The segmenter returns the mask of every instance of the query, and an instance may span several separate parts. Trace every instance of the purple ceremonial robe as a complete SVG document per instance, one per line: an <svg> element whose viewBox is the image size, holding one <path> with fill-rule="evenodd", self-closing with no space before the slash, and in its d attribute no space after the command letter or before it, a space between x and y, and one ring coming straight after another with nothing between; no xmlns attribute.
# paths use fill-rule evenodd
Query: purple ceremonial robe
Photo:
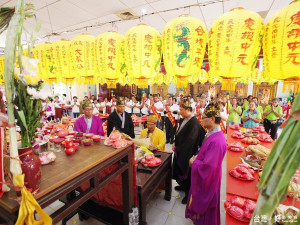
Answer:
<svg viewBox="0 0 300 225"><path fill-rule="evenodd" d="M192 165L191 172L191 186L185 214L186 218L190 218L196 225L220 225L220 195L222 171L222 162L227 149L226 140L222 131L211 134L206 140L205 140L200 149L195 160Z"/></svg>
<svg viewBox="0 0 300 225"><path fill-rule="evenodd" d="M104 136L104 133L102 125L102 121L100 117L92 115L92 122L91 127L89 133L94 133L92 134L97 135ZM82 117L76 120L74 126L74 131L86 133L87 127L85 120L83 115Z"/></svg>

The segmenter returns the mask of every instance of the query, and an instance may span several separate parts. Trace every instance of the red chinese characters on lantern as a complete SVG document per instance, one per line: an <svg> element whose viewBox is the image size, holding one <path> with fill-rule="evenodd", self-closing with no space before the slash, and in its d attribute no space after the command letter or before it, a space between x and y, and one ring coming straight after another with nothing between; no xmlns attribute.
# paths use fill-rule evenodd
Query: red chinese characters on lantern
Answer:
<svg viewBox="0 0 300 225"><path fill-rule="evenodd" d="M146 34L148 35L145 35L145 41L149 43L152 43L152 38L153 38L150 34Z"/></svg>
<svg viewBox="0 0 300 225"><path fill-rule="evenodd" d="M98 66L102 68L104 68L105 62L104 63L103 50L103 38L99 38L98 42L97 40L98 48L98 52L99 62L98 60L99 65Z"/></svg>
<svg viewBox="0 0 300 225"><path fill-rule="evenodd" d="M291 48L292 52L296 51L294 50L300 47L300 42L296 41L297 42L292 42L287 44L290 50Z"/></svg>
<svg viewBox="0 0 300 225"><path fill-rule="evenodd" d="M250 30L254 30L253 27L254 23L255 25L255 20L251 19L253 18L249 18L243 22L245 22L245 24L246 28Z"/></svg>
<svg viewBox="0 0 300 225"><path fill-rule="evenodd" d="M78 69L82 69L84 68L83 65L82 50L80 49L75 49L75 53L76 67ZM75 41L74 46L79 45L83 45L81 44L77 42L76 43Z"/></svg>
<svg viewBox="0 0 300 225"><path fill-rule="evenodd" d="M286 26L289 27L291 25L295 25L300 26L300 11L297 12L297 13L291 16L291 22Z"/></svg>
<svg viewBox="0 0 300 225"><path fill-rule="evenodd" d="M225 49L224 54L226 55L230 55L230 51L229 46L226 46Z"/></svg>
<svg viewBox="0 0 300 225"><path fill-rule="evenodd" d="M147 60L151 57L151 53L152 47L153 49L152 42L153 36L149 34L146 35L145 36L145 42L148 43L144 45L144 49L147 50L149 50L144 53L144 55L145 55L147 59L145 60L144 61L143 66L145 66L149 68L150 68L150 60ZM149 51L151 52L148 52Z"/></svg>
<svg viewBox="0 0 300 225"><path fill-rule="evenodd" d="M288 34L288 36L286 37L291 38L296 38L300 37L300 29L293 29L287 32Z"/></svg>
<svg viewBox="0 0 300 225"><path fill-rule="evenodd" d="M232 39L231 39L233 36L233 29L234 23L233 19L229 19L231 20L228 20L228 22L226 26L226 42L230 43ZM224 54L230 56L231 54L229 46L226 46L224 52Z"/></svg>
<svg viewBox="0 0 300 225"><path fill-rule="evenodd" d="M198 58L197 56L193 62L193 65L197 65L195 66L200 67L202 66L201 63L199 56Z"/></svg>
<svg viewBox="0 0 300 225"><path fill-rule="evenodd" d="M291 53L289 53L286 58L288 59L284 62L286 63L290 62L294 64L295 65L299 65L300 63L300 53L294 52L294 51L300 47L300 42L297 41L293 42L287 43L288 48L293 52Z"/></svg>
<svg viewBox="0 0 300 225"><path fill-rule="evenodd" d="M222 20L218 22L218 28L216 36L217 36L216 47L216 60L215 64L216 66L216 70L219 70L220 69L219 64L220 66L220 61L219 61L220 59L219 54L220 50L220 46L222 34L224 31L224 20Z"/></svg>
<svg viewBox="0 0 300 225"><path fill-rule="evenodd" d="M285 63L291 62L292 63L295 65L299 65L300 63L300 53L289 53L286 58L287 58L287 61Z"/></svg>
<svg viewBox="0 0 300 225"><path fill-rule="evenodd" d="M272 28L272 32L271 39L273 44L276 44L278 39L277 40L278 34L278 30L280 19L278 16L277 18L275 18L274 22L271 28Z"/></svg>
<svg viewBox="0 0 300 225"><path fill-rule="evenodd" d="M149 60L145 60L143 66L148 66L146 67L150 68L150 61Z"/></svg>
<svg viewBox="0 0 300 225"><path fill-rule="evenodd" d="M134 53L133 58L134 62L138 62L138 58L136 54L137 50L136 46L137 48L137 35L135 32L132 36L132 50Z"/></svg>
<svg viewBox="0 0 300 225"><path fill-rule="evenodd" d="M108 44L114 47L115 47L115 44L116 40L114 39L109 39L108 42Z"/></svg>
<svg viewBox="0 0 300 225"><path fill-rule="evenodd" d="M109 46L107 50L108 56L107 56L109 60L108 64L107 65L109 69L114 70L116 69L113 61L116 57L116 45L115 47L116 40L112 38L108 40L108 44Z"/></svg>
<svg viewBox="0 0 300 225"><path fill-rule="evenodd" d="M195 30L196 31L198 36L202 36L204 33L203 27L202 26L198 26Z"/></svg>
<svg viewBox="0 0 300 225"><path fill-rule="evenodd" d="M287 54L286 59L284 63L291 63L295 65L300 65L300 42L296 40L293 41L291 40L290 41L287 45L289 53ZM291 21L286 27L288 27L294 25L298 27L300 26L300 11L299 11L290 17ZM294 29L292 29L287 32L287 38L289 39L295 39L299 37L300 35L300 29L298 28Z"/></svg>
<svg viewBox="0 0 300 225"><path fill-rule="evenodd" d="M238 61L236 62L239 62L243 65L247 65L249 64L244 61L246 59L247 55L248 54L240 54L238 57Z"/></svg>
<svg viewBox="0 0 300 225"><path fill-rule="evenodd" d="M246 32L242 33L242 39L248 39L249 41L253 41L254 33L255 32Z"/></svg>
<svg viewBox="0 0 300 225"><path fill-rule="evenodd" d="M196 41L196 43L200 45L202 49L204 47L203 44L203 39L201 39L197 38ZM200 52L200 54L201 54L201 53Z"/></svg>
<svg viewBox="0 0 300 225"><path fill-rule="evenodd" d="M274 46L273 48L272 46L272 57L274 58L278 55L277 50L278 49Z"/></svg>
<svg viewBox="0 0 300 225"><path fill-rule="evenodd" d="M144 48L147 50L152 51L152 47L154 46L147 44L143 46L145 47Z"/></svg>
<svg viewBox="0 0 300 225"><path fill-rule="evenodd" d="M245 50L244 51L245 53L246 51L251 45L248 43L241 43L241 49Z"/></svg>

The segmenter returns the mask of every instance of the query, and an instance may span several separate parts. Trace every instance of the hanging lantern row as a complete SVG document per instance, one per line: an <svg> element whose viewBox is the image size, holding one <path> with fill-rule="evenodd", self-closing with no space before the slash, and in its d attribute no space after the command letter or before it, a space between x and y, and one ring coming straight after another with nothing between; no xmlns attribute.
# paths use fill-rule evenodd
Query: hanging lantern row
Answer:
<svg viewBox="0 0 300 225"><path fill-rule="evenodd" d="M208 55L210 70L207 74L201 70L207 42L207 31L203 22L187 15L183 15L170 21L164 29L161 37L158 31L147 25L141 24L130 29L124 37L116 32L108 32L95 37L85 34L79 35L70 41L63 40L52 43L46 43L38 45L32 49L33 58L40 59L38 64L40 78L51 84L61 82L68 84L73 82L88 84L107 83L109 88L114 88L117 82L121 84L136 84L140 87L146 87L150 84L175 83L180 88L187 87L188 83L204 82L208 81L212 83L222 80L222 90L234 90L236 82L260 82L267 81L271 83L279 79L290 83L299 82L300 62L300 51L299 32L300 28L299 17L300 0L296 0L272 16L265 27L262 19L257 13L240 8L234 9L218 18L213 24L208 35ZM262 72L255 68L257 60L262 44L264 45L264 59L266 71ZM166 74L160 73L162 54ZM3 74L2 58L0 60L0 75Z"/></svg>

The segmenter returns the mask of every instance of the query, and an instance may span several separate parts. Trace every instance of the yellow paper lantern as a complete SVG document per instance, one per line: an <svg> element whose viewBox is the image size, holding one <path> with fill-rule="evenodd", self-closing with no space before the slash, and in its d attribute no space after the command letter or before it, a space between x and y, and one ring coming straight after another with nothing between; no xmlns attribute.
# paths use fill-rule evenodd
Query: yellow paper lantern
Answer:
<svg viewBox="0 0 300 225"><path fill-rule="evenodd" d="M59 41L57 41L52 44L53 45L54 55L57 60L56 61L56 68L57 66L56 72L55 70L57 76L61 78L61 81L66 84L75 82L76 77L74 73L71 73L70 53L70 41L66 39L62 39Z"/></svg>
<svg viewBox="0 0 300 225"><path fill-rule="evenodd" d="M161 61L161 41L159 32L155 29L151 27L144 24L140 24L132 28L126 33L124 43L125 52L125 56L127 71L129 76L134 78L138 81L137 85L141 88L147 88L149 79L153 77L159 73Z"/></svg>
<svg viewBox="0 0 300 225"><path fill-rule="evenodd" d="M158 74L154 77L151 79L149 83L152 85L155 84L160 85L164 83L165 81L166 75L162 73L160 73Z"/></svg>
<svg viewBox="0 0 300 225"><path fill-rule="evenodd" d="M218 82L218 81L222 82L224 80L222 78L217 76L211 72L211 69L208 73L208 81L212 84L214 84Z"/></svg>
<svg viewBox="0 0 300 225"><path fill-rule="evenodd" d="M300 21L300 0L294 1L284 8L280 10L271 17L267 23L263 42L264 46L264 58L265 68L267 73L271 78L276 79L289 79L300 80Z"/></svg>
<svg viewBox="0 0 300 225"><path fill-rule="evenodd" d="M194 74L190 76L187 78L187 79L189 83L194 84L198 82L199 80L199 75L198 74Z"/></svg>
<svg viewBox="0 0 300 225"><path fill-rule="evenodd" d="M170 74L167 73L165 76L165 80L164 83L168 85L172 83L175 84L177 84L177 79L176 75L175 77Z"/></svg>
<svg viewBox="0 0 300 225"><path fill-rule="evenodd" d="M259 52L261 48L264 29L264 24L262 18L257 13L240 8L236 8L217 18L217 19L213 24L209 32L208 51L208 55L211 73L219 77L232 78L245 77L251 73L256 64ZM233 84L227 84L233 85L235 81L232 81Z"/></svg>
<svg viewBox="0 0 300 225"><path fill-rule="evenodd" d="M261 84L259 83L265 82L264 77L261 75L263 75L262 71L261 71L257 68L256 68L252 71L250 80L254 83Z"/></svg>
<svg viewBox="0 0 300 225"><path fill-rule="evenodd" d="M2 56L0 58L0 85L4 85L4 62L5 58L6 57Z"/></svg>
<svg viewBox="0 0 300 225"><path fill-rule="evenodd" d="M201 69L200 73L198 75L198 81L201 83L206 83L208 80L208 74L206 70L202 69Z"/></svg>
<svg viewBox="0 0 300 225"><path fill-rule="evenodd" d="M91 79L95 76L95 37L91 36L87 34L82 34L72 39L71 43L70 44L70 48L71 64L72 68L71 71L73 70L75 74L75 76L80 77Z"/></svg>
<svg viewBox="0 0 300 225"><path fill-rule="evenodd" d="M109 32L101 34L96 38L95 45L95 54L96 58L97 70L99 76L107 80L107 84L108 88L116 88L116 80L119 79L126 74L126 70L124 52L124 37L116 32L114 31L109 31Z"/></svg>
<svg viewBox="0 0 300 225"><path fill-rule="evenodd" d="M269 84L273 84L278 81L276 80L278 79L274 79L269 76L266 71L263 71L262 74L262 76L265 82L268 82Z"/></svg>
<svg viewBox="0 0 300 225"><path fill-rule="evenodd" d="M32 56L34 59L38 59L40 60L38 64L39 72L39 76L42 78L40 79L45 79L46 77L46 69L45 60L45 56L44 52L45 50L42 44L41 44L32 48Z"/></svg>
<svg viewBox="0 0 300 225"><path fill-rule="evenodd" d="M177 84L186 87L188 83L186 80L186 77L199 73L201 69L204 55L206 47L207 35L207 31L205 26L203 22L198 19L191 17L188 15L183 15L179 17L174 19L167 24L163 31L162 37L163 47L163 56L165 68L168 74L172 76L177 76L178 79Z"/></svg>
<svg viewBox="0 0 300 225"><path fill-rule="evenodd" d="M60 78L58 75L58 69L57 60L58 60L54 52L53 44L46 42L43 46L45 50L44 52L45 56L46 75L46 79L45 79L49 84L58 83L60 82Z"/></svg>
<svg viewBox="0 0 300 225"><path fill-rule="evenodd" d="M45 82L49 83L49 84L61 82L58 76L57 75L57 63L56 65L57 59L54 53L53 46L51 43L47 42L42 44L38 45L32 49L32 54L34 59L38 59L40 60L38 64L40 78L45 80Z"/></svg>

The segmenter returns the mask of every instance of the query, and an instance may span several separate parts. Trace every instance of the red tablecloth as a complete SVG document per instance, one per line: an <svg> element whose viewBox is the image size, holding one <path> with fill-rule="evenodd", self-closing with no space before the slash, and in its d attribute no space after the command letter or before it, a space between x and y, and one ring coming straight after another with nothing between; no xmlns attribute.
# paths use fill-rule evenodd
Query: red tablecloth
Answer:
<svg viewBox="0 0 300 225"><path fill-rule="evenodd" d="M259 193L257 186L258 186L258 174L256 171L254 181L242 181L232 177L228 172L242 162L240 157L246 156L245 151L241 152L235 152L228 150L227 153L227 193L228 197L231 195L236 195L254 200L257 200ZM233 138L232 139L231 134L235 131L229 128L228 127L227 138L227 145L237 141L241 142L241 139ZM282 204L289 205L294 205L295 207L300 208L300 200L295 201L291 198L287 198ZM241 224L245 224L245 223L238 221L234 219L230 216L226 214L226 224L230 225ZM270 149L272 149L274 142L270 143L261 142L261 146L262 145ZM243 146L247 147L247 145L242 143Z"/></svg>

